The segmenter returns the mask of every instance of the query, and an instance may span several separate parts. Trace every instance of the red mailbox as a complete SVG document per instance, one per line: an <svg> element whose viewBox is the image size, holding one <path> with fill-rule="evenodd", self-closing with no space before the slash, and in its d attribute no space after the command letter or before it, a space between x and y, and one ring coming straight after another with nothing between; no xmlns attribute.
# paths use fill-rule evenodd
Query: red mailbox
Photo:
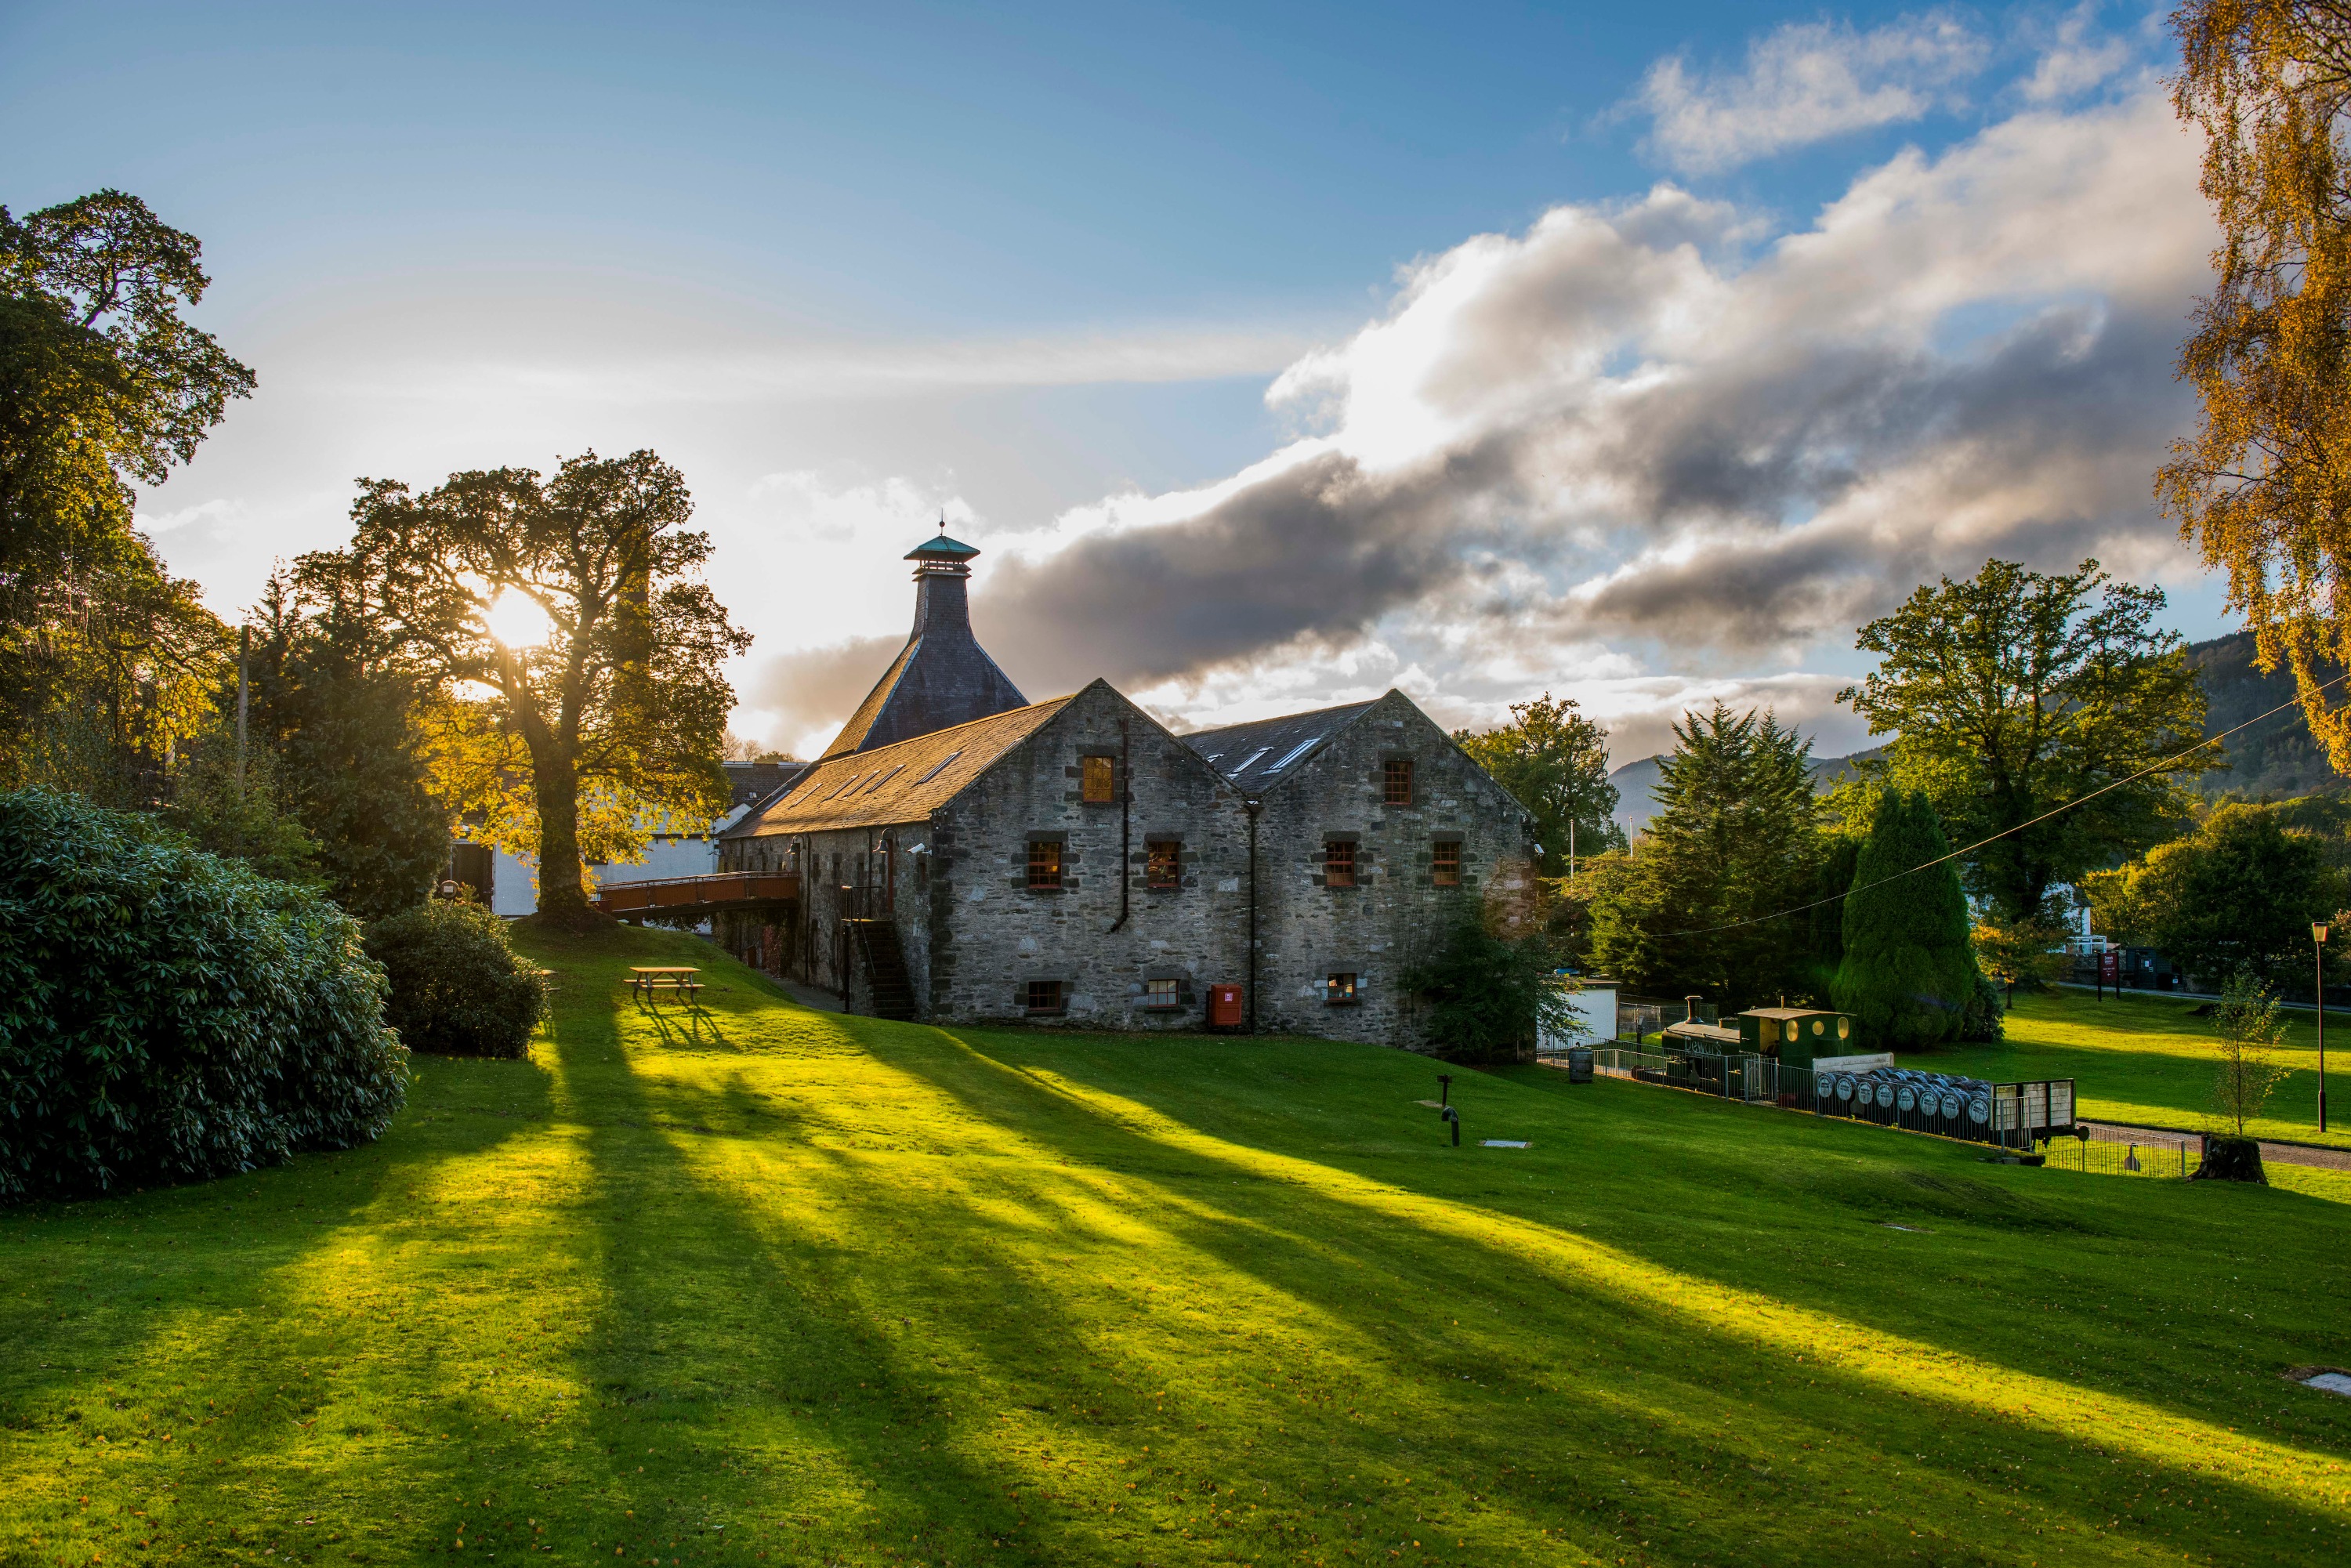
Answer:
<svg viewBox="0 0 2351 1568"><path fill-rule="evenodd" d="M1243 988L1239 984L1212 984L1208 988L1208 1022L1212 1028L1239 1028L1244 1021L1243 1004Z"/></svg>

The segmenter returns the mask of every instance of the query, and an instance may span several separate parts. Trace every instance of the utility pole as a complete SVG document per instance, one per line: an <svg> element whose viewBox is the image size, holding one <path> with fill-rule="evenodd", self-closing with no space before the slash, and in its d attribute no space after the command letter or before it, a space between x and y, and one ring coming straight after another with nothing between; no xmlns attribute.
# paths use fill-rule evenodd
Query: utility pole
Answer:
<svg viewBox="0 0 2351 1568"><path fill-rule="evenodd" d="M1569 840L1568 857L1570 862L1569 878L1572 882L1576 874L1576 822L1572 815L1568 826L1568 834Z"/></svg>
<svg viewBox="0 0 2351 1568"><path fill-rule="evenodd" d="M241 628L236 716L236 748L235 768L235 787L239 801L244 800L247 747L248 674L251 635L249 623Z"/></svg>
<svg viewBox="0 0 2351 1568"><path fill-rule="evenodd" d="M2314 1000L2317 1022L2318 1098L2317 1103L2318 1130L2323 1134L2326 1129L2325 1072L2325 1051L2324 947L2329 930L2328 922L2314 922L2312 926L2314 959Z"/></svg>

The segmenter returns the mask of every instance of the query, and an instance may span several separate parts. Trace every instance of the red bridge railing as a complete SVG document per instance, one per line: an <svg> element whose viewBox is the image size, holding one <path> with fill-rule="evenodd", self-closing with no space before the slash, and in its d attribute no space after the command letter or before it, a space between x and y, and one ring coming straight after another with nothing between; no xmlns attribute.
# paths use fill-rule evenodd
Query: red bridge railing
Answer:
<svg viewBox="0 0 2351 1568"><path fill-rule="evenodd" d="M768 904L799 899L800 876L796 873L761 872L722 873L697 876L609 883L598 888L594 902L597 908L611 915L699 907L713 908Z"/></svg>

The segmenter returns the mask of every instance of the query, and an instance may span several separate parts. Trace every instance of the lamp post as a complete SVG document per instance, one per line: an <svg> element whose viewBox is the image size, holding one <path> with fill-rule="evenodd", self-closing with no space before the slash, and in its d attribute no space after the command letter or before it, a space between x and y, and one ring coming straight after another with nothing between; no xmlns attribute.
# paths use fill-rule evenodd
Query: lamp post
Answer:
<svg viewBox="0 0 2351 1568"><path fill-rule="evenodd" d="M2317 1061L2318 1082L2317 1115L2318 1130L2323 1134L2326 1129L2324 982L2323 956L2329 927L2327 922L2313 922L2312 928L2314 942L2315 990L2314 995L2317 1020Z"/></svg>

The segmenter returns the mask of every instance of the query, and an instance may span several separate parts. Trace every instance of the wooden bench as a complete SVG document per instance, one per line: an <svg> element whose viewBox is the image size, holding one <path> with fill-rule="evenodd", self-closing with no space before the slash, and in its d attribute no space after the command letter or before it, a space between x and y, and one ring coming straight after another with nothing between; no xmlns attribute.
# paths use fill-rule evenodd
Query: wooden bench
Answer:
<svg viewBox="0 0 2351 1568"><path fill-rule="evenodd" d="M702 985L698 979L699 968L686 967L631 967L631 988L648 999L654 998L660 989L665 987L692 999L697 996Z"/></svg>

